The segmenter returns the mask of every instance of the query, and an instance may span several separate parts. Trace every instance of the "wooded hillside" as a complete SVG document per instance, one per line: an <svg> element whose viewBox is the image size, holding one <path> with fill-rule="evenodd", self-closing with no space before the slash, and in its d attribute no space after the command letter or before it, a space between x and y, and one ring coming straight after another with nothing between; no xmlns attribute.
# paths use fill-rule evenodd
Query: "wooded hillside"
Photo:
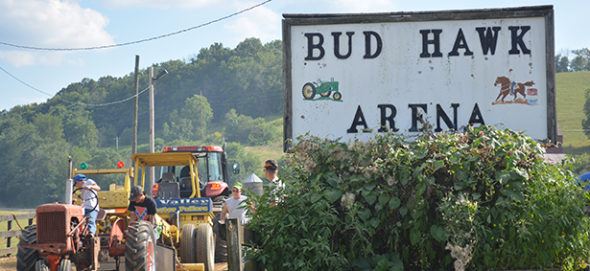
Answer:
<svg viewBox="0 0 590 271"><path fill-rule="evenodd" d="M241 161L243 174L257 172L260 158L248 154L241 145L263 145L280 142L282 135L281 124L273 121L281 117L283 104L282 93L282 42L277 40L263 45L257 38L245 39L232 50L216 42L208 48L201 49L195 57L187 61L174 60L154 65L155 74L165 68L169 74L155 82L155 121L156 151L164 145L203 144L222 144L230 141L227 151L230 159ZM64 191L63 183L68 175L68 155L72 155L74 167L85 161L92 168L112 168L118 160L129 163L133 133L134 99L127 99L135 94L133 71L121 78L106 76L97 80L85 79L67 86L45 103L14 107L10 110L1 112L0 125L0 207L33 207L41 203L62 200ZM148 70L142 70L139 78L138 152L148 152L149 121L147 91L140 92L148 87Z"/></svg>

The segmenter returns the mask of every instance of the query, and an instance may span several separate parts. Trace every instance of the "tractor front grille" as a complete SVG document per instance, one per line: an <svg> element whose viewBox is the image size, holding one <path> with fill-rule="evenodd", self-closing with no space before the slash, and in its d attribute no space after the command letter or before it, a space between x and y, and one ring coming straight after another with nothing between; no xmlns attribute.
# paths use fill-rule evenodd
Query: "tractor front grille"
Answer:
<svg viewBox="0 0 590 271"><path fill-rule="evenodd" d="M59 243L66 244L66 227L68 222L66 220L66 213L63 211L59 212L37 213L37 240L38 244L55 244Z"/></svg>

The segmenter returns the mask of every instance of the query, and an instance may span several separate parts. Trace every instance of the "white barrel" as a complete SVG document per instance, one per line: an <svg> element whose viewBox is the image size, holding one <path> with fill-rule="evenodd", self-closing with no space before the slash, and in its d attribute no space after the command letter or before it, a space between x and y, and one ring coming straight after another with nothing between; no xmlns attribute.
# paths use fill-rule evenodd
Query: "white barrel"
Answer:
<svg viewBox="0 0 590 271"><path fill-rule="evenodd" d="M261 182L247 182L243 184L243 190L244 190L246 195L248 195L250 193L255 194L259 196L261 196L263 192L263 183Z"/></svg>

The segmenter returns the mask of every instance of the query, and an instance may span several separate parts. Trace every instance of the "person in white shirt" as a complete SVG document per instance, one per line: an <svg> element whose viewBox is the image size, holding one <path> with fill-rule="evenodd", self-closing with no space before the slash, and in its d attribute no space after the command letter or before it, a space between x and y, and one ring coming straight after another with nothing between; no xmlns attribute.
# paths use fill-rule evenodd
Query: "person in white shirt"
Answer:
<svg viewBox="0 0 590 271"><path fill-rule="evenodd" d="M241 196L242 190L242 185L240 182L236 182L232 188L232 196L225 201L223 209L221 215L220 219L220 223L225 223L225 219L226 217L230 219L234 218L238 218L241 224L246 224L249 220L247 213L248 210L246 201L247 197L242 195Z"/></svg>
<svg viewBox="0 0 590 271"><path fill-rule="evenodd" d="M266 160L264 167L265 178L263 180L263 184L266 189L270 189L270 193L274 196L275 200L274 204L280 201L280 199L277 194L279 188L284 188L283 182L279 179L278 174L278 163L274 160Z"/></svg>
<svg viewBox="0 0 590 271"><path fill-rule="evenodd" d="M101 189L94 180L88 178L83 174L77 174L74 179L74 187L82 189L81 200L82 198L82 205L84 209L84 215L88 217L88 229L90 233L95 234L97 229L96 223L96 219L98 215L99 209L97 193ZM94 192L89 191L93 190Z"/></svg>

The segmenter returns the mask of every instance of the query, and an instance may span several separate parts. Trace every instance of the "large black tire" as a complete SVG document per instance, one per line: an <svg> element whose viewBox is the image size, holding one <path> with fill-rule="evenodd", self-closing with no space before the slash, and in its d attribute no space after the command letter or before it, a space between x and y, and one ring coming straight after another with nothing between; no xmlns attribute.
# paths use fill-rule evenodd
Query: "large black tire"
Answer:
<svg viewBox="0 0 590 271"><path fill-rule="evenodd" d="M37 271L48 271L50 270L48 264L42 259L38 259L40 260L37 260L34 266L34 270Z"/></svg>
<svg viewBox="0 0 590 271"><path fill-rule="evenodd" d="M180 254L181 262L186 263L196 263L196 229L194 224L186 224L182 226L181 234L180 247Z"/></svg>
<svg viewBox="0 0 590 271"><path fill-rule="evenodd" d="M311 83L307 83L303 85L302 92L304 99L309 100L314 98L316 94L316 90L315 86Z"/></svg>
<svg viewBox="0 0 590 271"><path fill-rule="evenodd" d="M17 258L17 271L30 271L35 270L35 266L40 257L39 252L35 249L22 247L21 244L36 244L36 225L30 225L23 229L20 236L20 240L18 245Z"/></svg>
<svg viewBox="0 0 590 271"><path fill-rule="evenodd" d="M214 218L212 222L213 222L213 231L215 238L215 262L227 262L227 243L225 237L225 225L222 226L219 222L220 214L221 213L217 213Z"/></svg>
<svg viewBox="0 0 590 271"><path fill-rule="evenodd" d="M70 259L62 258L58 266L57 270L60 271L72 271L72 267Z"/></svg>
<svg viewBox="0 0 590 271"><path fill-rule="evenodd" d="M204 224L199 224L197 231L197 238L196 242L197 246L197 263L204 263L205 271L214 271L214 263L215 241L213 233L211 226L207 223L202 223Z"/></svg>
<svg viewBox="0 0 590 271"><path fill-rule="evenodd" d="M156 245L155 234L151 224L146 221L139 221L130 225L125 236L126 249L125 252L125 271L155 271L156 265L156 258L155 251Z"/></svg>

